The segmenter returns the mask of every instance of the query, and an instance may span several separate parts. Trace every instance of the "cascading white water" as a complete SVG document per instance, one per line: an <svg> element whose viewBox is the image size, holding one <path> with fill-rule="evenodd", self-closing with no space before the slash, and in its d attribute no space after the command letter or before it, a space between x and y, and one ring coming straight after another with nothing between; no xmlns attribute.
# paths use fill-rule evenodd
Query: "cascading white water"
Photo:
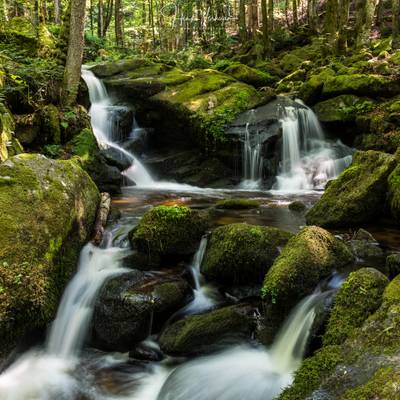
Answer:
<svg viewBox="0 0 400 400"><path fill-rule="evenodd" d="M149 173L140 161L132 154L113 141L113 129L110 129L111 111L117 107L112 104L105 87L101 80L96 77L93 72L87 69L82 69L82 76L88 88L91 105L90 112L92 128L95 135L100 146L105 147L111 147L119 151L130 159L133 164L123 173L127 178L138 186L152 186L155 182Z"/></svg>
<svg viewBox="0 0 400 400"><path fill-rule="evenodd" d="M200 271L201 264L203 260L205 253L207 245L207 238L208 237L204 236L201 241L198 249L196 253L190 266L190 270L193 278L194 285L194 289L193 293L194 297L193 301L183 308L182 313L187 313L200 312L210 308L216 304L216 301L219 296L217 290L212 286L206 282L203 276Z"/></svg>
<svg viewBox="0 0 400 400"><path fill-rule="evenodd" d="M177 368L169 377L156 400L241 400L245 399L258 400L273 400L292 380L292 374L300 365L315 316L315 308L321 295L312 295L303 300L294 310L278 335L276 341L269 350L241 346L213 355L194 360Z"/></svg>
<svg viewBox="0 0 400 400"><path fill-rule="evenodd" d="M337 177L344 169L350 165L352 158L350 149L339 141L334 143L326 139L322 128L315 113L309 108L304 105L300 100L295 100L299 105L282 107L280 120L282 127L282 157L279 175L277 177L277 182L273 189L284 191L295 191L315 189L323 189L328 181Z"/></svg>
<svg viewBox="0 0 400 400"><path fill-rule="evenodd" d="M262 175L263 160L261 152L262 148L261 138L255 122L255 110L251 110L250 113L249 122L247 122L244 134L243 145L243 180L240 186L245 189L255 189L259 186Z"/></svg>

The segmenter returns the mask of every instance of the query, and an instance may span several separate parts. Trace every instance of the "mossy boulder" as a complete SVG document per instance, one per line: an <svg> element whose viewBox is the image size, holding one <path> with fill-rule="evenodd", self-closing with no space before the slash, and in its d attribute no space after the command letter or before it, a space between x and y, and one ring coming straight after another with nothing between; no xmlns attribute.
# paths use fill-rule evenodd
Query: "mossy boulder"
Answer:
<svg viewBox="0 0 400 400"><path fill-rule="evenodd" d="M130 232L129 237L133 247L148 257L150 263L158 264L163 258L181 258L192 254L196 251L201 238L205 233L209 225L209 216L204 212L193 210L185 206L157 206L146 212L138 225Z"/></svg>
<svg viewBox="0 0 400 400"><path fill-rule="evenodd" d="M280 252L280 248L286 244L291 235L288 233L276 228L237 223L224 226L215 229L212 233L208 243L207 248L201 268L201 272L210 280L214 280L222 284L246 284L250 283L259 284L262 282L263 278Z"/></svg>
<svg viewBox="0 0 400 400"><path fill-rule="evenodd" d="M173 313L177 311L191 299L191 290L189 284L179 276L171 275L154 276L135 270L112 279L103 287L96 303L93 321L94 333L93 341L98 346L105 349L115 351L128 351L133 349L135 344L145 339L152 333L156 333Z"/></svg>
<svg viewBox="0 0 400 400"><path fill-rule="evenodd" d="M4 161L11 156L21 153L23 150L21 145L18 140L14 137L15 123L12 115L8 109L4 104L0 102L0 162Z"/></svg>
<svg viewBox="0 0 400 400"><path fill-rule="evenodd" d="M161 349L168 354L181 355L198 354L215 350L216 346L241 341L244 339L250 339L255 327L255 323L254 314L256 310L254 306L247 304L238 304L225 307L205 313L205 314L189 316L183 319L173 323L164 329L159 339Z"/></svg>
<svg viewBox="0 0 400 400"><path fill-rule="evenodd" d="M357 328L361 327L365 320L381 306L384 291L389 282L388 278L380 272L372 268L363 268L350 274L339 290L335 298L334 304L323 339L324 345L338 345L343 343L352 333Z"/></svg>
<svg viewBox="0 0 400 400"><path fill-rule="evenodd" d="M388 181L388 200L391 214L395 220L399 225L400 221L400 163L393 171L389 176Z"/></svg>
<svg viewBox="0 0 400 400"><path fill-rule="evenodd" d="M325 81L332 77L336 74L334 70L325 66L324 68L317 71L311 71L308 78L299 89L299 94L300 98L308 104L313 104L317 102L320 98Z"/></svg>
<svg viewBox="0 0 400 400"><path fill-rule="evenodd" d="M306 205L301 201L292 201L288 206L289 210L294 212L299 213L304 212L306 209Z"/></svg>
<svg viewBox="0 0 400 400"><path fill-rule="evenodd" d="M395 278L396 276L400 274L400 254L392 254L386 257L385 268L388 274L391 279Z"/></svg>
<svg viewBox="0 0 400 400"><path fill-rule="evenodd" d="M114 62L108 62L100 63L95 65L90 68L95 74L101 78L106 78L140 68L142 68L152 64L152 62L145 59L140 58L138 59L130 59L122 60Z"/></svg>
<svg viewBox="0 0 400 400"><path fill-rule="evenodd" d="M320 281L331 274L333 270L339 270L353 261L353 257L346 245L329 232L321 228L315 226L311 226L302 229L298 234L291 238L284 248L281 253L265 276L264 282L262 290L262 295L265 302L281 310L290 310L299 300L312 292Z"/></svg>
<svg viewBox="0 0 400 400"><path fill-rule="evenodd" d="M222 200L221 200L216 203L216 208L219 209L229 209L233 210L250 209L259 208L261 204L260 203L259 201L251 199L243 198L230 198Z"/></svg>
<svg viewBox="0 0 400 400"><path fill-rule="evenodd" d="M272 83L273 81L272 77L267 73L248 66L244 64L234 63L226 68L223 72L231 76L240 81L253 86L258 87L266 86Z"/></svg>
<svg viewBox="0 0 400 400"><path fill-rule="evenodd" d="M374 104L371 100L353 95L341 95L334 98L317 103L313 108L321 122L345 122L354 121L358 115L363 114L371 110Z"/></svg>
<svg viewBox="0 0 400 400"><path fill-rule="evenodd" d="M325 192L319 201L310 209L306 215L307 223L327 227L342 227L357 226L368 222L381 215L383 211L388 185L387 180L396 165L395 157L391 155L370 150L365 152L356 152L354 156L353 163L335 180L328 185Z"/></svg>
<svg viewBox="0 0 400 400"><path fill-rule="evenodd" d="M324 84L322 91L322 96L326 98L335 97L344 94L353 94L359 96L368 96L373 97L375 96L390 97L394 96L400 93L400 83L396 80L384 76L371 74L347 74L345 75L338 75L327 80Z"/></svg>
<svg viewBox="0 0 400 400"><path fill-rule="evenodd" d="M11 158L0 165L0 324L1 350L6 349L14 340L27 331L36 327L42 327L53 318L64 286L75 268L81 247L90 236L100 198L98 190L88 174L74 161L54 161L39 155L22 154Z"/></svg>

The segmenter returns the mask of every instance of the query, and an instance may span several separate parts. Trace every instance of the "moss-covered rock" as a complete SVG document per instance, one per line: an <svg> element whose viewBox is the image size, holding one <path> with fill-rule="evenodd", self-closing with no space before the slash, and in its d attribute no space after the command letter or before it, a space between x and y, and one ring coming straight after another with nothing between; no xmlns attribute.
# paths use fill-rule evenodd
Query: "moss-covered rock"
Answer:
<svg viewBox="0 0 400 400"><path fill-rule="evenodd" d="M335 71L330 68L326 67L317 71L318 73L311 72L309 78L302 85L299 90L299 94L300 98L304 100L308 104L313 104L317 102L320 98L325 81L334 76L335 76Z"/></svg>
<svg viewBox="0 0 400 400"><path fill-rule="evenodd" d="M261 204L260 203L259 201L251 199L243 198L229 198L227 199L221 200L216 203L216 208L219 209L231 209L235 210L246 209L250 209L259 208Z"/></svg>
<svg viewBox="0 0 400 400"><path fill-rule="evenodd" d="M306 205L301 201L292 201L288 206L289 210L293 211L294 212L300 213L305 211L306 209Z"/></svg>
<svg viewBox="0 0 400 400"><path fill-rule="evenodd" d="M268 73L260 71L256 69L243 64L238 63L234 63L226 68L223 72L231 76L240 81L256 87L266 86L272 83L273 81L272 77Z"/></svg>
<svg viewBox="0 0 400 400"><path fill-rule="evenodd" d="M338 75L327 80L324 84L322 91L322 97L329 98L345 94L353 94L359 96L369 96L371 97L376 96L391 97L400 93L400 86L399 82L390 78L379 75L369 74L348 74L344 75Z"/></svg>
<svg viewBox="0 0 400 400"><path fill-rule="evenodd" d="M91 69L95 74L101 78L105 78L113 76L118 74L123 73L150 65L153 63L148 60L140 58L141 59L129 59L113 62L106 62L97 64L91 67Z"/></svg>
<svg viewBox="0 0 400 400"><path fill-rule="evenodd" d="M45 106L40 110L41 124L41 133L40 142L43 144L61 144L62 140L61 134L60 115L60 111L54 104L50 104Z"/></svg>
<svg viewBox="0 0 400 400"><path fill-rule="evenodd" d="M246 224L231 224L217 228L213 231L209 240L203 262L201 266L201 271L208 279L217 281L223 284L234 284L261 283L265 275L280 252L280 248L286 244L291 235L276 228L257 226Z"/></svg>
<svg viewBox="0 0 400 400"><path fill-rule="evenodd" d="M15 123L12 115L8 109L4 104L0 102L0 162L5 161L9 157L23 152L22 146L20 144L17 138L14 137Z"/></svg>
<svg viewBox="0 0 400 400"><path fill-rule="evenodd" d="M307 223L327 227L343 227L356 226L368 222L382 214L388 185L387 180L389 175L393 170L396 164L395 156L370 150L366 152L356 152L351 166L344 171L338 178L330 183L322 197L306 215Z"/></svg>
<svg viewBox="0 0 400 400"><path fill-rule="evenodd" d="M196 354L215 350L215 346L225 343L246 339L250 339L251 335L255 328L255 322L254 317L255 307L247 304L239 304L221 308L204 314L198 315L190 316L171 324L165 328L160 337L159 341L162 350L169 354L179 355Z"/></svg>
<svg viewBox="0 0 400 400"><path fill-rule="evenodd" d="M87 241L93 225L100 196L96 186L87 174L73 161L54 161L39 155L22 154L11 158L0 165L0 333L2 350L21 334L36 327L43 327L54 316L60 296L66 282L75 268L81 246Z"/></svg>
<svg viewBox="0 0 400 400"><path fill-rule="evenodd" d="M363 268L351 273L337 293L334 304L323 339L324 345L337 345L341 344L354 332L355 328L359 328L369 316L375 312L381 305L384 291L389 282L388 278L380 272L372 268Z"/></svg>
<svg viewBox="0 0 400 400"><path fill-rule="evenodd" d="M289 241L282 251L281 255L277 258L265 277L262 291L262 295L265 302L281 310L289 310L296 304L298 300L311 293L322 279L330 275L332 271L340 269L352 262L353 257L346 245L326 230L315 226L311 226L303 229L293 237Z"/></svg>
<svg viewBox="0 0 400 400"><path fill-rule="evenodd" d="M385 266L385 268L388 274L390 279L392 279L396 277L396 276L400 274L400 254L392 254L388 256L387 255Z"/></svg>
<svg viewBox="0 0 400 400"><path fill-rule="evenodd" d="M135 344L147 338L149 334L158 332L164 322L190 300L191 290L189 284L179 276L169 275L154 276L135 270L110 280L103 288L96 303L93 321L94 329L94 341L97 346L114 351L128 351L134 348Z"/></svg>
<svg viewBox="0 0 400 400"><path fill-rule="evenodd" d="M320 121L325 122L345 122L354 121L358 115L363 114L371 110L374 104L371 100L353 95L341 95L337 97L317 103L314 107L314 109Z"/></svg>
<svg viewBox="0 0 400 400"><path fill-rule="evenodd" d="M206 231L209 225L209 219L206 213L199 211L193 210L185 206L157 206L146 212L138 226L130 232L129 237L132 244L140 253L147 255L151 263L159 263L160 259L167 257L179 257L192 254L196 251L201 238Z"/></svg>
<svg viewBox="0 0 400 400"><path fill-rule="evenodd" d="M391 214L397 223L400 223L400 165L397 165L396 167L390 175L388 179L388 198L390 209Z"/></svg>

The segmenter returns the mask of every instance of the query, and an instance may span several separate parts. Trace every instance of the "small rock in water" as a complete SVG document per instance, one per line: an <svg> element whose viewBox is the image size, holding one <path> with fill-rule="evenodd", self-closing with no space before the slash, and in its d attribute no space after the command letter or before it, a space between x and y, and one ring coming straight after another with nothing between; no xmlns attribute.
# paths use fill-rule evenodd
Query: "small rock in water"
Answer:
<svg viewBox="0 0 400 400"><path fill-rule="evenodd" d="M114 148L109 148L101 151L102 156L106 159L107 164L112 165L110 166L116 167L120 170L123 171L130 167L132 164L132 160L125 154L121 152L121 151Z"/></svg>
<svg viewBox="0 0 400 400"><path fill-rule="evenodd" d="M396 276L400 274L400 254L396 253L398 254L392 254L386 257L386 271L389 275L389 279L394 279Z"/></svg>
<svg viewBox="0 0 400 400"><path fill-rule="evenodd" d="M359 258L363 259L367 258L382 257L384 253L383 249L379 245L379 244L372 235L367 231L361 228L355 233L350 241L352 249L355 255Z"/></svg>
<svg viewBox="0 0 400 400"><path fill-rule="evenodd" d="M293 201L293 202L289 204L288 208L292 211L297 212L302 212L306 209L306 205L303 202L299 201Z"/></svg>

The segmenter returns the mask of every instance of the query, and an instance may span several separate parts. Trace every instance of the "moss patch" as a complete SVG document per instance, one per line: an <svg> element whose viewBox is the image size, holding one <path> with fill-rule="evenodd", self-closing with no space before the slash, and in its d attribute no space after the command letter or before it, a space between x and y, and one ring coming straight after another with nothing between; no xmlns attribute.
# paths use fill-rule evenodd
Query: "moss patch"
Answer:
<svg viewBox="0 0 400 400"><path fill-rule="evenodd" d="M256 200L249 199L243 198L231 198L227 199L221 200L216 203L216 208L221 209L238 209L236 210L245 209L250 209L259 208L260 206L260 202Z"/></svg>

